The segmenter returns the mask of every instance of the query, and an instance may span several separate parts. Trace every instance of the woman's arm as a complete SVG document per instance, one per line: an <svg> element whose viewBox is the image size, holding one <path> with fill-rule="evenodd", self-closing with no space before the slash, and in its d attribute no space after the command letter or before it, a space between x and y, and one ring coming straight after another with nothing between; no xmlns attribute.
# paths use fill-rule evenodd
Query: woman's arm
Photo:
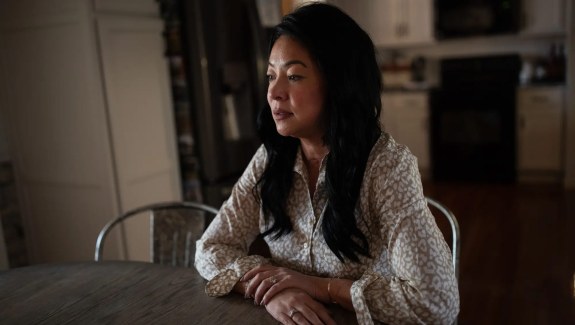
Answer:
<svg viewBox="0 0 575 325"><path fill-rule="evenodd" d="M241 289L247 297L253 297L256 304L267 305L277 294L288 289L301 289L315 299L324 303L335 303L346 309L356 312L361 324L370 324L374 319L388 323L450 323L457 314L459 307L457 285L452 268L448 248L424 203L416 203L407 207L396 213L400 220L390 232L389 241L384 244L390 244L380 258L375 258L361 278L356 281L336 278L324 278L306 275L287 268L265 265L259 266L247 272L242 279L243 285Z"/></svg>
<svg viewBox="0 0 575 325"><path fill-rule="evenodd" d="M358 318L369 319L373 318L386 323L402 324L423 323L436 323L447 324L453 321L459 310L459 299L458 288L451 262L449 250L424 202L406 208L404 212L398 212L405 215L393 230L390 239L386 258L389 264L388 270L384 270L376 264L372 265L359 280L354 283L351 289L352 299Z"/></svg>
<svg viewBox="0 0 575 325"><path fill-rule="evenodd" d="M352 301L359 319L369 322L374 319L388 323L451 323L459 311L459 298L457 281L454 275L449 249L428 208L424 197L416 160L404 146L397 145L390 139L389 150L375 160L379 162L369 170L367 189L362 197L361 210L369 212L371 222L370 229L379 229L379 232L372 232L370 251L378 252L360 279L354 282L351 289Z"/></svg>
<svg viewBox="0 0 575 325"><path fill-rule="evenodd" d="M218 214L196 244L196 251L195 266L199 273L209 281L206 287L207 293L215 296L224 295L230 292L244 273L256 266L267 263L266 259L260 256L247 256L250 245L259 233L259 205L253 194L253 189L265 163L265 151L262 146L258 151L233 189L230 197L222 206Z"/></svg>
<svg viewBox="0 0 575 325"><path fill-rule="evenodd" d="M256 304L266 305L275 295L284 290L290 288L299 289L305 292L315 299L324 303L332 303L337 304L348 310L353 311L353 305L351 300L350 289L353 282L352 280L336 278L325 278L307 275L298 272L287 268L270 265L261 265L247 272L241 280L244 285L238 285L237 291L244 293L245 297L253 297Z"/></svg>

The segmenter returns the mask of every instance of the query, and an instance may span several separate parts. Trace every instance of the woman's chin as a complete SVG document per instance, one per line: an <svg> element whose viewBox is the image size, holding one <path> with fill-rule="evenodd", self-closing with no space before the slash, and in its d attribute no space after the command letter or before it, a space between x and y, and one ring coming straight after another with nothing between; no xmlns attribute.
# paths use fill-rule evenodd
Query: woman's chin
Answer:
<svg viewBox="0 0 575 325"><path fill-rule="evenodd" d="M282 136L287 137L293 136L292 132L291 132L288 130L284 128L276 128L277 132Z"/></svg>

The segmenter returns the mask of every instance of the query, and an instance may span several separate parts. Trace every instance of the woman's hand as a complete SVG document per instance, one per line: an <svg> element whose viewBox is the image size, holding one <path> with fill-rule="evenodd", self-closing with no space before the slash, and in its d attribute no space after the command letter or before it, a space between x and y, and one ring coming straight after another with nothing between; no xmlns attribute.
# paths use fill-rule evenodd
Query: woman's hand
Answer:
<svg viewBox="0 0 575 325"><path fill-rule="evenodd" d="M328 297L323 297L321 287L325 283L325 279L305 275L290 269L267 264L256 267L249 271L242 277L242 281L247 281L246 294L247 297L253 297L256 304L267 305L275 295L286 289L290 288L299 289L305 292L314 299L322 301L329 301Z"/></svg>
<svg viewBox="0 0 575 325"><path fill-rule="evenodd" d="M323 304L315 300L302 290L296 289L286 289L273 296L265 307L268 312L278 321L285 325L304 324L323 324L332 325L336 324Z"/></svg>

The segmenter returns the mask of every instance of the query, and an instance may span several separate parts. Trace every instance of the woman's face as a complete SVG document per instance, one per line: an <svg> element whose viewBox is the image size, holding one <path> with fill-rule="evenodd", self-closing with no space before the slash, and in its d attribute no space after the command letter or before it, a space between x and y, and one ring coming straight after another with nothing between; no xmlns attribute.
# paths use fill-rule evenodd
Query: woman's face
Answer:
<svg viewBox="0 0 575 325"><path fill-rule="evenodd" d="M324 99L325 95L323 78L317 66L306 49L291 37L285 36L280 36L273 45L270 55L267 72L269 83L267 95L267 99L272 111L272 115L275 122L278 133L282 135L317 141L323 137L325 130L323 115Z"/></svg>

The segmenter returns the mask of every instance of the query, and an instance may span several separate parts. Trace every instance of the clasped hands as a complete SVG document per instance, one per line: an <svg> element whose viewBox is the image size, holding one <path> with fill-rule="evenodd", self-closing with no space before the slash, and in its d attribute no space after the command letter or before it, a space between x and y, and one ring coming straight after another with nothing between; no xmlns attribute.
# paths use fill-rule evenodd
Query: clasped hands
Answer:
<svg viewBox="0 0 575 325"><path fill-rule="evenodd" d="M246 282L245 293L245 297L253 297L255 304L264 305L267 311L277 320L284 324L335 324L328 311L321 301L330 301L321 291L321 283L327 279L324 279L302 274L291 269L269 265L262 265L254 268L249 271L243 276L241 280Z"/></svg>

